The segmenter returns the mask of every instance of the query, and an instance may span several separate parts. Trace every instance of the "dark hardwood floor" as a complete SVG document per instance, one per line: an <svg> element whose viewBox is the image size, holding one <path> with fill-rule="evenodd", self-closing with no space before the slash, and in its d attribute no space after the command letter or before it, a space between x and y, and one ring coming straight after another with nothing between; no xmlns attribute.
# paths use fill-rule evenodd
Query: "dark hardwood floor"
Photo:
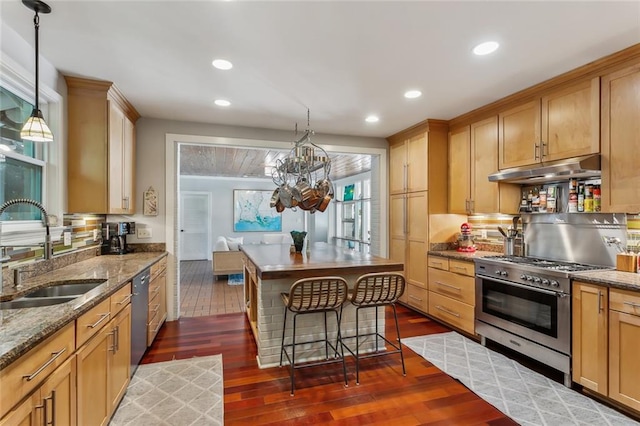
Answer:
<svg viewBox="0 0 640 426"><path fill-rule="evenodd" d="M369 359L361 362L360 385L355 385L355 363L348 358L349 387L344 387L340 364L296 370L296 396L290 396L288 368L259 369L256 360L256 348L245 313L192 318L185 318L165 324L160 331L156 340L143 359L142 363L156 362L217 354L223 354L225 425L347 424L352 425L515 425L516 423L452 378L441 371L406 347L404 351L407 375L403 378L399 356L388 356ZM402 338L449 331L449 329L402 306L397 306ZM388 311L387 326L393 325ZM392 328L387 333L393 335Z"/></svg>

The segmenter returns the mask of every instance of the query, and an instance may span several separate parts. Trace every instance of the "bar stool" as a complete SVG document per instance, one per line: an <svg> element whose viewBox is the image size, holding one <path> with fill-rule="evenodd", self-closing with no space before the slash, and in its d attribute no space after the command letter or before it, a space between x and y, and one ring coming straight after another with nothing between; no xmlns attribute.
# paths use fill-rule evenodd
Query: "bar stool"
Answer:
<svg viewBox="0 0 640 426"><path fill-rule="evenodd" d="M349 300L356 308L356 336L343 337L343 340L356 338L355 353L345 344L346 349L356 358L356 384L359 384L359 363L361 359L387 355L400 354L402 365L403 376L406 376L404 360L395 304L405 291L405 280L403 275L399 273L370 273L359 277L353 290L349 295ZM378 329L378 308L390 306L393 310L397 339L397 343L392 342L380 333ZM359 311L366 308L375 308L375 331L368 333L361 334L359 324ZM369 336L375 336L375 352L360 354L360 339ZM387 351L385 346L381 351L378 344L380 338L393 348Z"/></svg>
<svg viewBox="0 0 640 426"><path fill-rule="evenodd" d="M342 361L345 386L348 386L345 359L340 327L343 306L347 298L348 290L347 282L343 278L334 276L326 277L316 277L297 280L291 287L289 293L281 293L282 300L285 306L280 359L280 367L283 362L283 354L287 359L290 366L291 396L294 392L294 369L322 365ZM298 315L316 314L317 313L324 313L324 338L301 342L296 342L296 323ZM297 365L295 364L296 346L324 342L326 359ZM333 312L336 318L337 330L335 344L329 341L327 329L327 312ZM292 343L285 344L285 335L288 311L293 313ZM329 356L329 347L332 351L332 360ZM291 348L291 355L286 349Z"/></svg>

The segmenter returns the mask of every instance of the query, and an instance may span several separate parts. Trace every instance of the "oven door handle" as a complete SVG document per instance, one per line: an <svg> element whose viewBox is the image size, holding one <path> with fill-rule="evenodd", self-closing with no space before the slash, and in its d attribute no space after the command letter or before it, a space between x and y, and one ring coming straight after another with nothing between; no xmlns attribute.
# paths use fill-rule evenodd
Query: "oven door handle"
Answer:
<svg viewBox="0 0 640 426"><path fill-rule="evenodd" d="M483 280L488 280L501 283L507 285L509 285L528 290L535 291L546 294L556 296L560 298L568 297L569 295L563 292L556 292L543 289L537 287L533 287L516 283L514 282L493 278L485 277L481 275L477 277Z"/></svg>

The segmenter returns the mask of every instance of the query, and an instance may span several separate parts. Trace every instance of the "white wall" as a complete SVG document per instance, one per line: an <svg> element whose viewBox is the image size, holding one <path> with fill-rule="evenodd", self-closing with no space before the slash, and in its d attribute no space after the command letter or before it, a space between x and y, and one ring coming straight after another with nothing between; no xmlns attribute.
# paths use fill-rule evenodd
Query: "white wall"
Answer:
<svg viewBox="0 0 640 426"><path fill-rule="evenodd" d="M233 189L262 190L275 190L275 184L269 179L234 179L198 176L180 176L180 191L196 191L209 193L214 204L210 220L214 243L218 236L237 237L244 237L244 244L253 243L260 243L263 232L233 232ZM282 233L288 234L291 230L303 230L303 210L294 211L286 208L282 214Z"/></svg>

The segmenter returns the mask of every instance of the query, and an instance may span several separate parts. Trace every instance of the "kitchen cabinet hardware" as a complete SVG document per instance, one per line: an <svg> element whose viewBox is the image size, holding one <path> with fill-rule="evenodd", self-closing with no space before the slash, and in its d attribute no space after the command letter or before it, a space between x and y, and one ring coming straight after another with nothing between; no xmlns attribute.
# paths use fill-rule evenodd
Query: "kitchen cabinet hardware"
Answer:
<svg viewBox="0 0 640 426"><path fill-rule="evenodd" d="M436 281L436 284L449 288L454 289L457 291L461 291L462 290L461 287L459 287L447 284L440 281ZM461 267L460 269L462 269Z"/></svg>
<svg viewBox="0 0 640 426"><path fill-rule="evenodd" d="M603 296L603 292L600 290L599 289L597 293L598 295L598 302L597 309L598 313L602 312L603 308L602 300Z"/></svg>
<svg viewBox="0 0 640 426"><path fill-rule="evenodd" d="M91 328L91 329L95 328L103 321L109 317L110 313L111 312L107 312L100 315L100 319L99 319L94 323L86 326L87 328Z"/></svg>
<svg viewBox="0 0 640 426"><path fill-rule="evenodd" d="M127 295L120 301L116 303L118 304L116 305L123 305L129 303L131 299L132 295L131 293Z"/></svg>
<svg viewBox="0 0 640 426"><path fill-rule="evenodd" d="M439 305L436 305L436 308L444 312L457 318L460 318L461 316L460 314L449 310Z"/></svg>
<svg viewBox="0 0 640 426"><path fill-rule="evenodd" d="M411 295L409 295L409 298L411 298L420 302L424 301L422 300L424 299Z"/></svg>
<svg viewBox="0 0 640 426"><path fill-rule="evenodd" d="M37 377L38 375L50 365L58 359L66 350L66 348L62 348L62 349L56 352L51 353L51 358L38 368L34 373L21 376L27 381L30 381Z"/></svg>
<svg viewBox="0 0 640 426"><path fill-rule="evenodd" d="M44 409L43 413L44 419L44 424L48 426L48 425L55 426L56 418L56 391L52 390L50 396L43 398L43 403ZM51 403L51 421L48 420L48 412L49 412L47 403L49 400Z"/></svg>
<svg viewBox="0 0 640 426"><path fill-rule="evenodd" d="M626 301L624 301L623 304L631 306L634 308L640 308L640 304L632 302Z"/></svg>

